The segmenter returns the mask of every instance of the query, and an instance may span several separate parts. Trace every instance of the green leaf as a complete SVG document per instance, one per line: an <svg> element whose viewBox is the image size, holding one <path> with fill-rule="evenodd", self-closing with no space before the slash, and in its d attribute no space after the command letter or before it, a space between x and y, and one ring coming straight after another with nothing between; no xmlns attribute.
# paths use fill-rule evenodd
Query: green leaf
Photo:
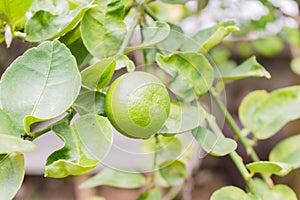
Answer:
<svg viewBox="0 0 300 200"><path fill-rule="evenodd" d="M297 197L295 193L292 189L285 185L277 185L263 193L262 198L264 200L285 200L283 199L290 200L297 200Z"/></svg>
<svg viewBox="0 0 300 200"><path fill-rule="evenodd" d="M158 135L156 139L156 137L152 137L146 140L143 140L140 145L141 151L146 154L152 153L154 155L156 152L157 156L157 163L159 163L164 162L168 160L172 160L176 159L182 155L182 151L186 151L186 149L182 149L183 145L179 139L174 135L175 136L168 136ZM156 143L158 139L159 143Z"/></svg>
<svg viewBox="0 0 300 200"><path fill-rule="evenodd" d="M257 161L259 162L254 162L246 165L249 170L253 173L265 173L274 174L280 176L284 176L288 174L292 169L293 171L293 166L291 165L280 162L268 161Z"/></svg>
<svg viewBox="0 0 300 200"><path fill-rule="evenodd" d="M177 134L182 133L193 130L195 128L199 126L201 122L205 119L205 112L203 108L202 108L200 104L193 105L188 103L184 103L174 102L174 100L171 104L169 117L161 129L158 133L163 134Z"/></svg>
<svg viewBox="0 0 300 200"><path fill-rule="evenodd" d="M214 73L212 68L210 64L203 54L192 52L180 52L174 53L168 56L164 56L157 53L156 60L159 66L173 77L174 77L179 73L185 80L187 82L192 86L196 94L199 96L207 92L212 85L214 77Z"/></svg>
<svg viewBox="0 0 300 200"><path fill-rule="evenodd" d="M60 38L60 41L66 45L70 50L71 52L75 57L79 68L86 64L90 61L92 57L84 45L81 36L80 29L80 25L77 26L77 27Z"/></svg>
<svg viewBox="0 0 300 200"><path fill-rule="evenodd" d="M0 19L2 19L10 24L14 26L15 25L19 22L18 21L24 17L26 12L30 7L33 1L34 0L0 0Z"/></svg>
<svg viewBox="0 0 300 200"><path fill-rule="evenodd" d="M269 185L263 180L259 178L254 178L252 179L253 184L252 184L254 188L253 191L257 191L256 192L260 197L262 194L262 193L269 189Z"/></svg>
<svg viewBox="0 0 300 200"><path fill-rule="evenodd" d="M60 138L64 140L65 144L61 149L57 150L50 155L47 159L45 171L45 177L61 178L65 177L69 175L76 175L85 173L91 170L97 166L98 161L90 157L84 153L82 149L83 145L80 140L78 136L67 123L60 123L60 124L53 126L52 129Z"/></svg>
<svg viewBox="0 0 300 200"><path fill-rule="evenodd" d="M30 49L22 56L15 60L2 76L1 87L1 100L3 108L17 124L19 129L23 129L23 119L24 121L25 130L29 132L30 128L28 127L34 122L54 118L60 115L72 105L76 98L79 92L81 84L81 79L79 71L78 71L75 59L71 54L67 47L57 41L46 42L35 48Z"/></svg>
<svg viewBox="0 0 300 200"><path fill-rule="evenodd" d="M172 4L183 4L189 1L190 0L159 0L165 3Z"/></svg>
<svg viewBox="0 0 300 200"><path fill-rule="evenodd" d="M0 186L1 184L0 190L1 198L6 200L11 199L15 196L21 185L22 184L25 172L24 162L24 158L23 154L17 153L13 153L9 154L0 154Z"/></svg>
<svg viewBox="0 0 300 200"><path fill-rule="evenodd" d="M49 156L47 160L45 172L45 176L57 178L61 178L65 177L69 175L75 175L85 173L89 171L98 165L98 161L100 161L106 156L110 149L112 142L113 137L112 128L110 124L107 119L101 116L95 115L89 114L91 115L85 115L74 122L74 123L71 127L64 123L57 125L52 128L55 133L65 141L64 147L54 152Z"/></svg>
<svg viewBox="0 0 300 200"><path fill-rule="evenodd" d="M157 46L160 51L161 52L165 55L169 54L177 50L181 47L184 42L184 39L182 38L186 37L181 27L171 23L167 23L170 27L170 32L166 39L160 42ZM173 0L172 1L173 3Z"/></svg>
<svg viewBox="0 0 300 200"><path fill-rule="evenodd" d="M238 31L239 29L236 25L235 27L235 22L231 21L226 21L228 22L223 22L219 23L212 27L202 30L201 30L192 37L193 40L190 39L186 41L184 47L183 45L183 50L188 51L201 51L207 52L213 47L217 45L222 42L224 38L234 31ZM197 46L194 46L196 42Z"/></svg>
<svg viewBox="0 0 300 200"><path fill-rule="evenodd" d="M25 26L26 40L32 42L37 42L42 40L53 39L61 36L75 28L78 23L83 16L86 11L93 6L84 4L74 10L70 11L67 15L61 15L53 14L50 12L44 10L40 10L35 13L27 22Z"/></svg>
<svg viewBox="0 0 300 200"><path fill-rule="evenodd" d="M184 181L187 175L187 171L186 167L184 163L178 160L170 160L165 162L164 161L161 165L160 163L159 170L161 175L170 186L177 186L183 184Z"/></svg>
<svg viewBox="0 0 300 200"><path fill-rule="evenodd" d="M259 139L266 139L274 135L278 131L287 123L300 117L300 109L299 105L300 97L300 86L292 86L276 90L270 93L265 92L267 91L260 90L252 92L245 97L240 106L239 111L239 116L243 125L251 131Z"/></svg>
<svg viewBox="0 0 300 200"><path fill-rule="evenodd" d="M103 160L109 151L111 146L113 142L113 134L112 127L110 123L107 118L94 114L89 114L81 117L75 121L72 127L82 145L81 145L84 153L90 155L93 159L97 159L99 161Z"/></svg>
<svg viewBox="0 0 300 200"><path fill-rule="evenodd" d="M220 135L219 136L215 134L209 130L200 126L195 129L191 132L196 140L201 146L204 150L212 155L217 156L223 156L228 154L234 151L237 147L237 143L233 140L229 138L225 138L224 136Z"/></svg>
<svg viewBox="0 0 300 200"><path fill-rule="evenodd" d="M273 161L287 163L285 164L291 165L295 168L299 168L300 166L300 135L296 135L285 139L283 140L274 147L271 151L269 157L270 160Z"/></svg>
<svg viewBox="0 0 300 200"><path fill-rule="evenodd" d="M115 60L109 58L100 61L92 65L85 69L81 72L82 80L82 84L92 89L96 89L99 90L107 85L112 77L115 69L116 64Z"/></svg>
<svg viewBox="0 0 300 200"><path fill-rule="evenodd" d="M71 8L70 8L68 0L67 1L65 0L60 1L54 0L34 0L32 6L30 7L30 11L34 12L33 13L40 10L48 11L48 12L59 15L65 15L68 13Z"/></svg>
<svg viewBox="0 0 300 200"><path fill-rule="evenodd" d="M141 174L137 172L131 171L130 172L112 169L110 168L106 168L102 170L97 174L80 185L81 188L87 188L99 186L104 185L121 188L128 189L133 189L143 187L146 183L145 177Z"/></svg>
<svg viewBox="0 0 300 200"><path fill-rule="evenodd" d="M271 78L271 75L267 72L263 66L258 63L254 55L253 57L251 57L238 66L234 68L225 68L225 66L220 68L219 67L220 73L220 75L216 78L220 78L224 80L237 80L250 77L262 77Z"/></svg>
<svg viewBox="0 0 300 200"><path fill-rule="evenodd" d="M16 152L30 152L34 150L36 146L35 145L35 144L30 141L21 139L21 138L14 136L10 135L0 134L0 154L4 154Z"/></svg>
<svg viewBox="0 0 300 200"><path fill-rule="evenodd" d="M145 192L140 195L139 196L136 200L161 200L162 198L160 191L156 188L154 188L150 190Z"/></svg>
<svg viewBox="0 0 300 200"><path fill-rule="evenodd" d="M96 91L82 90L76 100L72 106L79 115L94 114L105 115L105 104L104 106L105 98L105 94Z"/></svg>
<svg viewBox="0 0 300 200"><path fill-rule="evenodd" d="M191 102L197 99L197 96L194 91L192 85L188 82L186 80L182 75L178 74L170 81L168 83L168 89L170 89L176 96L181 102Z"/></svg>
<svg viewBox="0 0 300 200"><path fill-rule="evenodd" d="M20 138L23 134L25 132L17 128L16 124L11 118L4 110L0 109L0 119L1 123L0 128L0 134L3 134L8 135L15 136Z"/></svg>
<svg viewBox="0 0 300 200"><path fill-rule="evenodd" d="M133 72L135 69L135 65L133 61L129 59L126 55L122 54L119 54L114 57L114 58L116 61L116 65L115 70L118 70L124 68L125 66L128 72Z"/></svg>
<svg viewBox="0 0 300 200"><path fill-rule="evenodd" d="M227 187L222 187L222 188L214 192L210 199L211 200L244 200L248 200L253 199L247 195L242 189L232 186L225 186Z"/></svg>
<svg viewBox="0 0 300 200"><path fill-rule="evenodd" d="M255 48L258 52L259 53L265 56L273 56L279 53L283 50L284 46L283 42L282 41L279 37L274 36L270 36L272 37L261 38L254 40L253 39L253 44Z"/></svg>
<svg viewBox="0 0 300 200"><path fill-rule="evenodd" d="M123 0L95 0L94 3L97 4L97 7L90 9L84 16L81 23L81 30L82 38L83 42L90 53L94 56L98 58L103 58L112 56L117 54L122 44L127 31L126 28L126 24L123 22L124 10Z"/></svg>
<svg viewBox="0 0 300 200"><path fill-rule="evenodd" d="M143 41L140 45L136 46L130 47L125 48L125 52L127 55L127 53L135 50L144 49L148 48L157 44L163 41L167 38L170 33L170 27L167 23L158 21L155 21L153 27L147 27L142 30L146 33L144 33L144 39Z"/></svg>

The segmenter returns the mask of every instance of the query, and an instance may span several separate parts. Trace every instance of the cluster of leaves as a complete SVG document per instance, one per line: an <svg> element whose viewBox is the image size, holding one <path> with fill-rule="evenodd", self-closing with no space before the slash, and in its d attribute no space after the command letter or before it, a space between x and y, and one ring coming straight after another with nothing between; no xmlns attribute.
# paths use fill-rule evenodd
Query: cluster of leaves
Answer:
<svg viewBox="0 0 300 200"><path fill-rule="evenodd" d="M214 156L230 155L248 184L247 193L240 189L232 186L220 189L213 194L212 200L231 199L284 199L287 195L289 200L296 199L294 192L285 185L267 185L271 174L282 176L300 167L298 135L280 142L270 153L270 161L261 161L256 157L247 135L251 132L254 136L253 140L266 139L272 136L288 122L300 117L297 106L300 95L299 86L285 88L269 93L262 91L254 91L245 98L239 110L240 118L245 130L239 131L224 107L218 99L218 95L222 90L223 83L249 77L263 77L270 78L270 74L256 61L255 57L250 57L241 64L230 69L223 65L217 68L207 53L233 31L240 30L233 21L224 22L198 32L191 36L186 35L180 26L158 20L150 6L153 1L149 0L132 1L112 0L69 0L59 1L33 0L14 0L10 1L0 0L0 39L10 45L14 36L36 45L14 61L2 75L0 89L0 192L3 199L11 199L20 187L24 176L24 163L23 152L33 151L35 147L33 140L51 130L64 141L64 146L48 156L45 168L45 176L58 178L85 173L96 167L111 149L113 135L112 126L105 116L104 102L107 89L115 71L125 68L130 72L135 70L135 64L127 55L133 51L143 50L145 64L155 64L170 77L166 83L169 89L177 98L172 101L170 116L159 132L153 137L145 141L143 148L153 149L155 153L154 169L160 169L153 172L148 179L138 172L126 172L104 169L81 186L92 187L104 185L126 188L136 188L151 185L138 199L158 200L163 197L158 187L167 187L182 186L187 175L188 156L184 156L179 159L173 157L174 152L180 153L182 149L187 148L187 144L177 138L177 135L191 131L196 141L200 143L203 149ZM199 100L206 92L212 95L244 146L250 151L254 161L245 166L240 157L235 151L237 144L235 140L225 137L213 116L201 104ZM31 126L35 123L39 123L53 119L57 121L38 131L32 131ZM131 47L130 42L139 25L142 41L137 45ZM188 0L159 0L163 3L185 4ZM261 173L265 180L251 178L255 173ZM125 23L125 19L133 19L130 27ZM75 114L80 115L78 119L71 120ZM204 120L208 123L208 128L203 127Z"/></svg>
<svg viewBox="0 0 300 200"><path fill-rule="evenodd" d="M299 21L298 16L293 13L289 13L287 9L280 5L281 3L271 1L257 0L256 3L266 10L266 14L256 19L244 19L239 22L241 31L233 33L234 37L224 42L222 46L215 48L211 51L211 55L218 66L227 66L227 68L233 68L237 66L236 62L234 60L230 60L230 57L235 56L246 58L254 54L264 57L280 56L281 53L288 52L292 58L290 64L290 66L293 72L298 75L300 74L300 42ZM298 2L294 2L289 1L288 3L290 8L294 4L296 10L298 10L299 4Z"/></svg>

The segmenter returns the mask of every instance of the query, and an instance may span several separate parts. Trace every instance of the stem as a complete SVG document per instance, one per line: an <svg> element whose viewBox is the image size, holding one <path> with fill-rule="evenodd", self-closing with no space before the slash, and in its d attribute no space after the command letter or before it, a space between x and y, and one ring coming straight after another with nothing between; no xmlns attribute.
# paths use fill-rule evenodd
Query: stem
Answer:
<svg viewBox="0 0 300 200"><path fill-rule="evenodd" d="M229 154L235 165L245 181L248 188L253 194L258 194L258 190L257 192L253 183L252 176L249 172L244 163L243 160L239 154L235 151L234 151ZM214 117L208 114L207 115L206 119L205 119L209 126L218 136L223 137L225 136L214 119Z"/></svg>
<svg viewBox="0 0 300 200"><path fill-rule="evenodd" d="M227 110L223 104L219 99L214 91L210 91L212 98L222 113L225 117L226 120L232 129L238 139L239 140L240 140L246 149L247 154L251 157L253 161L259 161L259 157L258 156L251 145L249 143L246 137L243 136L240 129L231 115Z"/></svg>
<svg viewBox="0 0 300 200"><path fill-rule="evenodd" d="M68 114L66 116L52 124L37 131L32 133L29 134L31 135L27 135L32 139L30 140L33 140L42 135L50 131L52 127L53 126L58 124L64 121L68 121L69 124L70 122L73 117L73 112L71 111L72 112L68 112Z"/></svg>
<svg viewBox="0 0 300 200"><path fill-rule="evenodd" d="M224 115L227 122L230 126L238 139L242 143L245 148L248 155L250 155L251 159L256 162L260 161L260 160L257 154L247 138L243 136L242 132L235 121L222 102L218 97L217 93L211 89L209 92L210 92L212 98L222 113ZM262 178L263 178L268 185L272 186L274 184L273 183L272 179L268 175L261 173Z"/></svg>
<svg viewBox="0 0 300 200"><path fill-rule="evenodd" d="M158 19L151 10L147 7L145 9L145 13L149 16L155 21L158 21Z"/></svg>
<svg viewBox="0 0 300 200"><path fill-rule="evenodd" d="M235 151L229 154L230 157L233 161L235 165L239 171L245 181L248 188L250 192L254 194L259 195L259 191L256 191L256 188L252 179L251 180L252 175L249 172L244 164L242 159L240 155Z"/></svg>
<svg viewBox="0 0 300 200"><path fill-rule="evenodd" d="M150 182L154 185L155 174L154 171L156 171L157 162L158 152L158 148L160 144L158 136L158 134L155 134L155 148L154 148L155 150L153 160L153 171L150 177Z"/></svg>
<svg viewBox="0 0 300 200"><path fill-rule="evenodd" d="M158 152L157 150L160 144L159 142L158 135L159 134L155 134L155 142L154 146L155 145L154 149L155 149L153 160L153 169L151 173L147 179L146 184L144 188L144 191L147 191L151 189L155 186L155 174L157 162Z"/></svg>
<svg viewBox="0 0 300 200"><path fill-rule="evenodd" d="M168 192L163 196L162 200L170 200L175 198L183 188L184 184L180 184L182 185L171 187L173 188L170 188Z"/></svg>
<svg viewBox="0 0 300 200"><path fill-rule="evenodd" d="M145 1L140 5L138 6L139 12L139 17L140 15L139 22L140 30L141 40L141 44L144 40L144 36L143 29L146 25L145 13L145 9L148 2L146 1ZM145 49L142 49L143 59L144 60L143 67L143 71L147 71L147 63L148 65L147 58L147 53Z"/></svg>
<svg viewBox="0 0 300 200"><path fill-rule="evenodd" d="M137 6L136 2L133 2L125 8L124 17L126 17L129 13L132 8Z"/></svg>
<svg viewBox="0 0 300 200"><path fill-rule="evenodd" d="M125 49L129 44L133 36L134 32L134 30L139 23L139 17L140 16L136 15L132 24L130 28L129 27L129 31L124 40L121 47L118 52L118 54L123 54Z"/></svg>
<svg viewBox="0 0 300 200"><path fill-rule="evenodd" d="M157 152L159 152L157 150L159 146L160 148L160 142L159 141L158 134L155 134L155 150L153 164L153 169L155 169L157 164L157 160L158 154Z"/></svg>

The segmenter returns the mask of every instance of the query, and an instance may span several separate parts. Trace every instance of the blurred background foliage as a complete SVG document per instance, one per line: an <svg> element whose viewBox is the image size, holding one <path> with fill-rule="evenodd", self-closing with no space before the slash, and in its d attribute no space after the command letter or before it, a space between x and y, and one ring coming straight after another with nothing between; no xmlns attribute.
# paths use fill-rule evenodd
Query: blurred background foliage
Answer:
<svg viewBox="0 0 300 200"><path fill-rule="evenodd" d="M210 50L209 54L217 67L222 68L231 69L238 65L241 61L246 59L252 55L256 55L259 61L264 64L271 73L273 78L268 83L264 80L250 79L237 82L235 85L230 85L226 90L229 110L235 113L242 97L251 90L258 88L262 88L270 90L287 85L299 84L300 66L300 31L299 27L300 23L299 6L300 2L295 0L177 0L173 2L187 2L184 4L170 4L171 0L157 0L151 2L148 13L154 13L158 20L174 23L181 27L186 34L193 36L200 30L206 29L220 22L231 20L235 22L240 29L229 36L219 45ZM203 161L194 182L196 190L193 194L193 199L199 199L203 200L208 198L212 192L223 185L229 184L233 184L237 185L242 184L240 180L234 180L240 175L234 174L236 170L225 159L217 159L207 156ZM8 65L18 56L22 54L28 47L31 43L25 43L17 39L10 41L10 31L5 27L5 22L0 19L0 72L3 72ZM85 0L66 0L62 1L54 0L48 0L44 7L58 13L64 13L66 5L72 6L72 2L79 2ZM288 184L295 189L296 193L300 196L300 185L299 169L285 178L281 178L276 181ZM287 135L295 133L299 133L299 122L296 122L286 127L282 130L282 134L269 142L270 146ZM49 181L52 186L62 187L65 183L65 194L77 188L76 180L69 178L62 185ZM27 187L23 188L29 195L31 186L32 195L39 192L32 185L37 185L41 182L35 178L29 178L27 182ZM262 157L267 156L268 152L271 148L267 145L261 146L257 145L259 153ZM25 20L21 20L16 23L15 31L22 30L24 26ZM47 185L44 186L53 199L57 199L56 193ZM31 10L35 10L34 6L46 1L35 0ZM125 4L129 7L133 0L124 0ZM131 20L131 13L128 13L127 22ZM230 173L226 174L225 168L231 168ZM104 188L101 194L106 192L110 189ZM112 190L107 196L117 193ZM224 132L230 132L225 125ZM12 47L8 49L6 43ZM41 193L46 191L41 189ZM263 85L266 83L270 85ZM121 194L122 198L125 196Z"/></svg>
<svg viewBox="0 0 300 200"><path fill-rule="evenodd" d="M226 66L231 68L237 65L234 59L228 60L229 58L236 57L243 59L248 57L253 54L259 57L270 57L286 55L290 56L291 61L290 66L294 73L300 75L300 38L299 25L300 21L299 10L299 1L291 0L201 0L196 1L187 1L186 5L170 4L166 4L162 1L156 1L151 4L151 11L157 15L158 19L173 22L179 22L179 24L186 33L193 35L199 31L220 22L231 20L235 21L240 30L235 32L220 45L211 50L210 54L218 67Z"/></svg>

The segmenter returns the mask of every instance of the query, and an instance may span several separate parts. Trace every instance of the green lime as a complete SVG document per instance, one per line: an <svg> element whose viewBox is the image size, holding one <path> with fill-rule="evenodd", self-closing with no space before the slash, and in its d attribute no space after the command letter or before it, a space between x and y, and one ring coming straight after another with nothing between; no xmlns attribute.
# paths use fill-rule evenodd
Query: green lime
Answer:
<svg viewBox="0 0 300 200"><path fill-rule="evenodd" d="M117 131L126 136L134 138L140 138L144 139L148 138L159 131L167 119L170 111L170 100L168 92L164 84L155 76L149 73L137 71L125 74L116 79L111 85L107 93L105 104L106 113L108 118Z"/></svg>

